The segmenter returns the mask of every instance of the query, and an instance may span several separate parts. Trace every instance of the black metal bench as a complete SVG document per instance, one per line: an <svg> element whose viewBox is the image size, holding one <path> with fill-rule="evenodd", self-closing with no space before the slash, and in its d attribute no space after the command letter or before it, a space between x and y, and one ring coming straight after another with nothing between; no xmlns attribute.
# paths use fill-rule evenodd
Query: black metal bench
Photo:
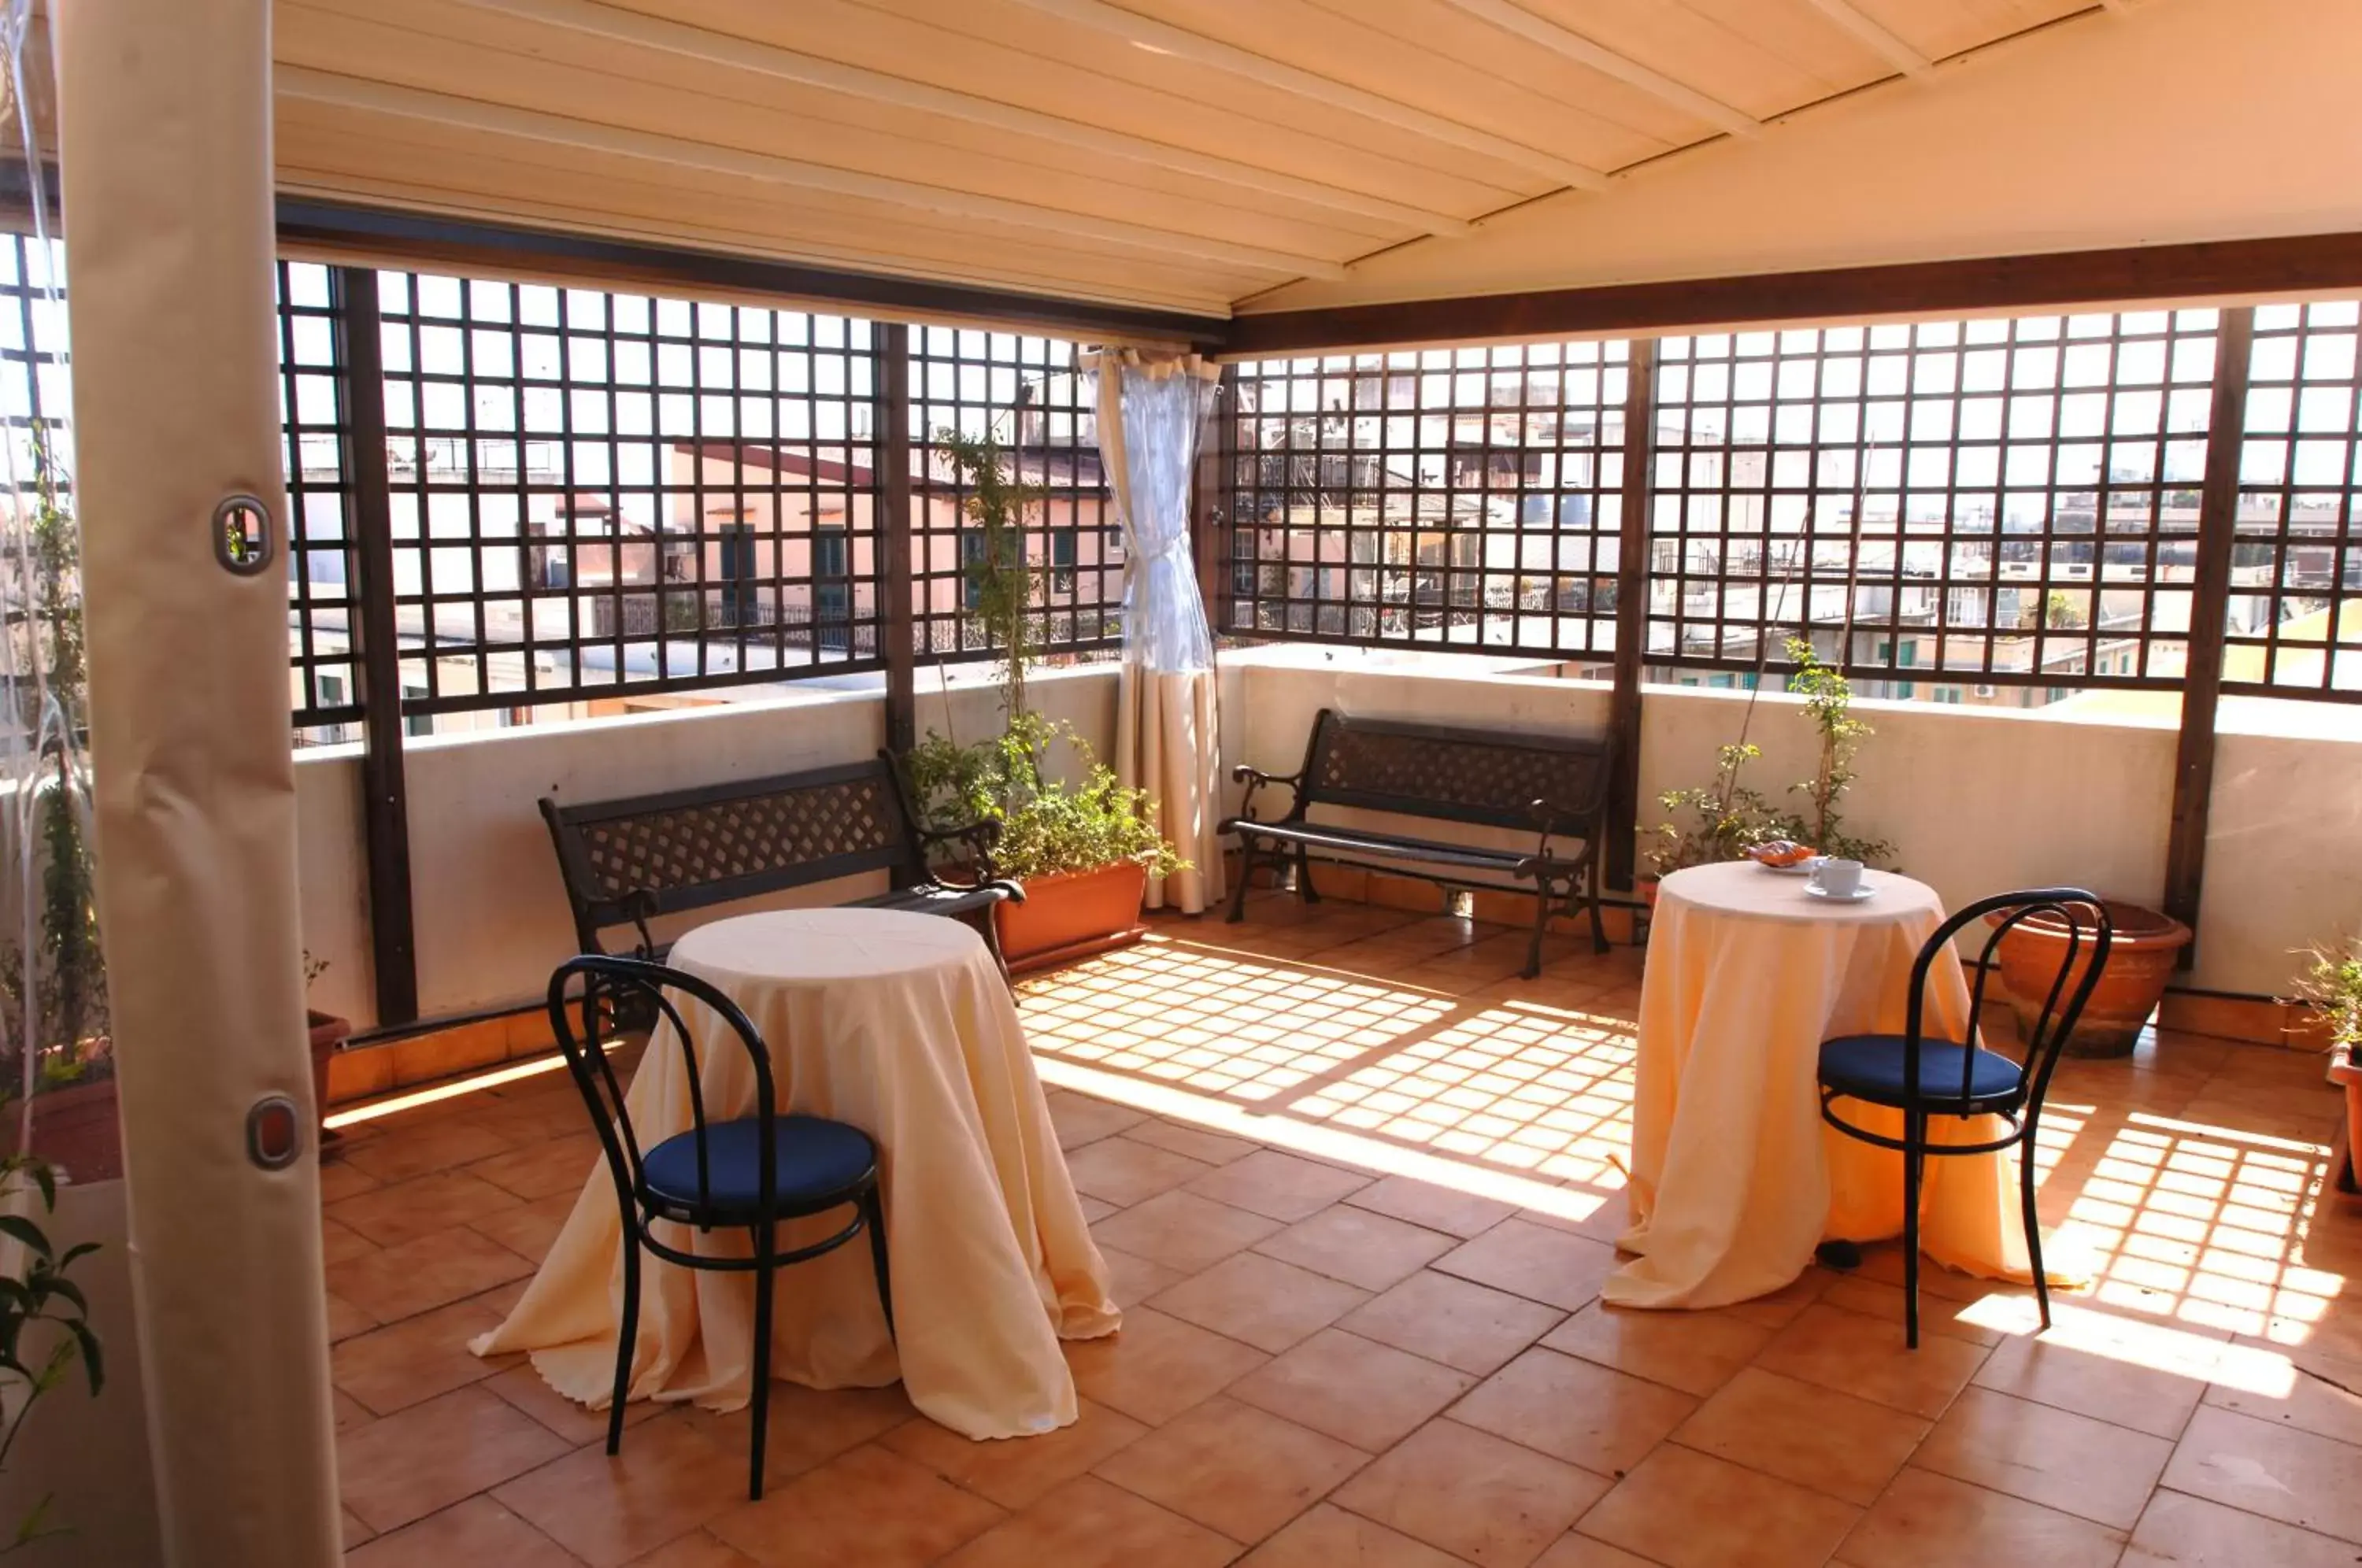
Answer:
<svg viewBox="0 0 2362 1568"><path fill-rule="evenodd" d="M915 911L966 919L979 928L998 964L1001 957L989 911L1004 899L1023 899L1021 888L993 877L991 855L998 824L986 823L944 833L920 828L899 772L886 753L874 761L635 798L568 805L545 796L538 804L549 826L583 954L605 953L601 933L625 926L637 931L636 956L660 962L669 945L657 944L647 922L657 917L878 870L893 873L900 886L844 906ZM941 844L963 844L980 878L973 886L942 881L929 867L929 851Z"/></svg>
<svg viewBox="0 0 2362 1568"><path fill-rule="evenodd" d="M1242 765L1232 778L1250 785L1239 816L1221 823L1220 831L1238 833L1242 849L1241 875L1229 920L1242 920L1249 885L1258 866L1297 863L1298 893L1307 901L1319 901L1309 868L1314 861L1408 871L1445 887L1533 891L1537 909L1525 977L1538 976L1547 921L1561 900L1567 913L1586 903L1596 950L1608 951L1600 905L1598 851L1611 773L1613 739L1572 737L1352 718L1325 708L1317 716L1302 770L1294 776L1272 776ZM1474 846L1308 819L1316 806L1360 809L1407 817L1534 831L1540 836L1531 850ZM1275 783L1291 787L1295 799L1286 816L1266 823L1253 816L1255 791ZM1569 855L1562 840L1579 834L1580 847Z"/></svg>

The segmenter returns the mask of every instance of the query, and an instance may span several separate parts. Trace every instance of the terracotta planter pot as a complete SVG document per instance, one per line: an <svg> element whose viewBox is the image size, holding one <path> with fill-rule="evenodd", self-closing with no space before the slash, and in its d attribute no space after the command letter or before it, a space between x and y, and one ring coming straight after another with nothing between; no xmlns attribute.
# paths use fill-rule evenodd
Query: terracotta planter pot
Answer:
<svg viewBox="0 0 2362 1568"><path fill-rule="evenodd" d="M1128 860L1083 871L1053 874L1025 880L1023 902L1006 901L994 906L993 916L1003 954L1012 971L1040 968L1137 940L1145 931L1140 921L1147 883L1146 868Z"/></svg>
<svg viewBox="0 0 2362 1568"><path fill-rule="evenodd" d="M2106 1057L2130 1055L2145 1024L2154 1011L2173 972L2177 952L2192 939L2191 929L2172 917L2137 906L2111 900L2105 904L2114 930L2109 957L2082 1016L2064 1048L2069 1055ZM2054 917L2038 916L2015 925L2001 941L1998 955L2000 974L2022 1028L2032 1028L2065 955L2067 925ZM2086 936L2062 998L2062 1006L2091 964L2090 938ZM1999 925L2001 917L1987 916L1989 923Z"/></svg>
<svg viewBox="0 0 2362 1568"><path fill-rule="evenodd" d="M2334 1158L2334 1175L2337 1189L2352 1195L2362 1188L2355 1165L2355 1151L2362 1148L2362 1063L2355 1059L2362 1051L2362 1043L2338 1042L2333 1048L2326 1077L2340 1088L2344 1096L2345 1116Z"/></svg>
<svg viewBox="0 0 2362 1568"><path fill-rule="evenodd" d="M78 1183L106 1181L121 1177L123 1169L116 1083L110 1076L40 1093L32 1099L32 1151ZM0 1144L13 1151L17 1135L16 1113L12 1110L5 1131L0 1131Z"/></svg>
<svg viewBox="0 0 2362 1568"><path fill-rule="evenodd" d="M341 1017L307 1010L312 1074L316 1114L323 1120L318 1137L323 1146L337 1140L338 1135L324 1127L327 1110L327 1081L332 1058L351 1032L350 1021Z"/></svg>
<svg viewBox="0 0 2362 1568"><path fill-rule="evenodd" d="M1642 876L1636 878L1636 884L1644 909L1652 913L1657 906L1660 886L1661 878L1656 876Z"/></svg>

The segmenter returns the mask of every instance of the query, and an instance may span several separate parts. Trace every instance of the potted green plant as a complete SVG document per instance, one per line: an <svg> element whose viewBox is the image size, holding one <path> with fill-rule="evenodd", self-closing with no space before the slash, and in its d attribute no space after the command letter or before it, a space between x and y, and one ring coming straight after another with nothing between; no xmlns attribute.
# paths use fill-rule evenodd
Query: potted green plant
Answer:
<svg viewBox="0 0 2362 1568"><path fill-rule="evenodd" d="M88 1300L71 1275L75 1264L98 1248L89 1241L60 1248L50 1235L48 1220L56 1209L57 1173L39 1156L19 1153L0 1159L0 1472L4 1470L38 1404L69 1382L78 1365L92 1398L105 1387L105 1363L101 1343L90 1322ZM44 1495L17 1521L0 1521L0 1556L64 1530L51 1517L53 1498ZM9 1113L8 1099L0 1094L0 1116Z"/></svg>
<svg viewBox="0 0 2362 1568"><path fill-rule="evenodd" d="M2362 1146L2362 935L2316 945L2304 952L2305 966L2290 999L2307 1009L2327 1041L2330 1056L2328 1077L2342 1088L2345 1107L2344 1132L2345 1157L2337 1164L2338 1187L2348 1193L2356 1190L2355 1151Z"/></svg>
<svg viewBox="0 0 2362 1568"><path fill-rule="evenodd" d="M315 1095L315 1112L320 1119L319 1140L323 1150L339 1136L326 1127L328 1100L328 1080L332 1060L352 1032L348 1019L306 1007L312 1074ZM304 977L306 991L330 966L328 960L315 959L307 948L303 954Z"/></svg>
<svg viewBox="0 0 2362 1568"><path fill-rule="evenodd" d="M1021 518L1040 491L1010 480L993 442L944 429L937 440L965 493L962 504L978 544L966 569L974 613L1000 655L1003 727L999 735L967 746L933 730L901 762L924 825L941 830L988 820L999 829L990 866L971 868L1024 884L1026 900L995 907L996 932L1011 969L1044 966L1138 937L1148 877L1181 870L1185 864L1151 825L1153 804L1142 790L1124 788L1069 726L1054 725L1029 709L1028 675L1040 648L1039 573L1027 555ZM1080 782L1068 783L1049 762L1060 746L1072 753Z"/></svg>
<svg viewBox="0 0 2362 1568"><path fill-rule="evenodd" d="M1642 878L1644 899L1652 906L1658 879L1691 867L1741 859L1750 846L1782 836L1787 822L1758 790L1741 781L1745 767L1761 757L1760 748L1743 740L1720 747L1713 784L1668 791L1660 797L1660 804L1678 819L1659 824L1647 857L1656 876Z"/></svg>
<svg viewBox="0 0 2362 1568"><path fill-rule="evenodd" d="M1892 844L1846 834L1841 825L1841 800L1855 780L1854 760L1862 742L1876 733L1869 723L1850 715L1850 683L1840 670L1821 661L1808 640L1790 636L1786 651L1796 667L1789 680L1789 690L1804 696L1805 715L1819 734L1815 777L1791 786L1789 793L1805 795L1808 812L1783 818L1782 835L1812 846L1823 855L1872 864L1891 859L1894 852Z"/></svg>

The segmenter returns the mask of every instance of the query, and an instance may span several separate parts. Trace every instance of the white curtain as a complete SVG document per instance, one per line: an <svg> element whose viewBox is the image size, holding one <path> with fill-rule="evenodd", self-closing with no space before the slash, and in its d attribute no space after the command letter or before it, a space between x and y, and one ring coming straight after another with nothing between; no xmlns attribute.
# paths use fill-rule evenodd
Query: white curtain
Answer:
<svg viewBox="0 0 2362 1568"><path fill-rule="evenodd" d="M1190 531L1190 496L1200 431L1212 407L1220 369L1194 355L1147 359L1131 349L1084 356L1081 368L1097 375L1098 442L1127 547L1124 633L1115 767L1123 784L1147 790L1156 801L1155 825L1190 865L1168 878L1151 880L1148 905L1197 912L1223 898L1223 862L1215 829L1219 817L1219 724L1212 642L1197 579Z"/></svg>

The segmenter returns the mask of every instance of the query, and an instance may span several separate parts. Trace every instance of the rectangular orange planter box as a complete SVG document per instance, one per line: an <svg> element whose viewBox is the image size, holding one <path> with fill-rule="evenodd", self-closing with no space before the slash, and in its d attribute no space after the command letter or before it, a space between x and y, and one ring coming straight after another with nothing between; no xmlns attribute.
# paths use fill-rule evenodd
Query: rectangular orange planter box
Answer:
<svg viewBox="0 0 2362 1568"><path fill-rule="evenodd" d="M993 907L993 917L1003 955L1012 972L1037 969L1136 941L1146 930L1140 918L1146 890L1147 868L1135 862L1126 861L1082 871L1053 874L1025 880L1023 902L1004 901Z"/></svg>

